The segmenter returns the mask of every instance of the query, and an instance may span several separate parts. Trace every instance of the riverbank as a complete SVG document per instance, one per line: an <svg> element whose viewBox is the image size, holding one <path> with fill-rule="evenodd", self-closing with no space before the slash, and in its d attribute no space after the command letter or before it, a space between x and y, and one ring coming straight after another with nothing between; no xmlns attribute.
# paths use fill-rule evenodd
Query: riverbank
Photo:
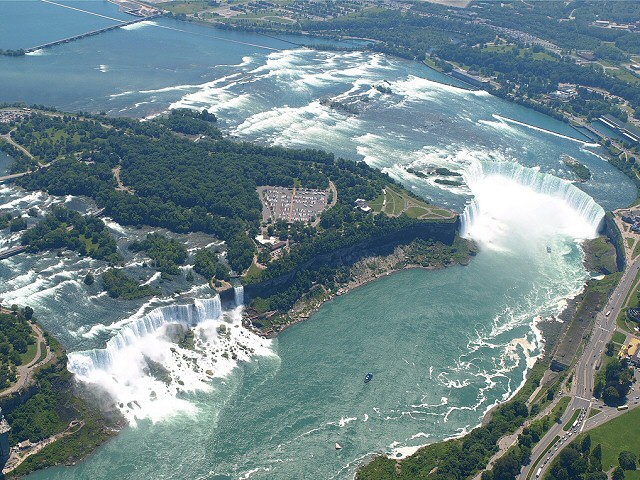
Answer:
<svg viewBox="0 0 640 480"><path fill-rule="evenodd" d="M405 469L414 473L416 477L435 470L447 472L450 455L458 456L460 462L469 462L465 478L474 476L483 470L501 445L501 439L516 432L521 426L533 422L539 413L545 410L560 391L561 383L567 375L567 370L556 372L549 370L564 343L581 343L586 333L582 329L577 337L574 332L578 317L590 317L601 303L602 295L609 296L612 281L618 274L612 272L602 280L590 280L580 294L568 300L558 318L552 317L540 320L536 326L545 342L545 350L526 374L526 378L510 399L493 406L486 411L480 424L469 433L455 438L433 443L418 449L410 456L402 458L390 458L386 456L376 456L358 471L356 478L360 480L377 480L403 477L402 473ZM584 242L583 248L585 253L583 261L585 268L598 273L615 269L615 249L605 236ZM464 458L463 450L475 449L480 457ZM613 253L614 259L609 258Z"/></svg>
<svg viewBox="0 0 640 480"><path fill-rule="evenodd" d="M271 311L262 314L249 307L245 309L243 323L245 327L266 338L273 338L286 329L309 318L322 307L324 303L376 280L403 270L414 269L435 270L457 265L467 265L478 250L473 242L457 236L451 246L438 242L415 240L406 245L397 246L389 255L373 255L362 259L341 271L336 275L334 284L330 286L316 284L306 293L286 312Z"/></svg>

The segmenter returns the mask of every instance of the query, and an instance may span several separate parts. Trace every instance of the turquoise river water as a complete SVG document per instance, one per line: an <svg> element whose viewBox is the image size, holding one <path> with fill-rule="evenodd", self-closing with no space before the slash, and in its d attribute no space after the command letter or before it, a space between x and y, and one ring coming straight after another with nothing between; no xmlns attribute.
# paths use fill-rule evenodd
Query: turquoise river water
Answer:
<svg viewBox="0 0 640 480"><path fill-rule="evenodd" d="M514 394L544 344L535 323L560 312L567 299L579 293L589 275L582 265L581 240L595 236L604 210L624 206L636 197L633 184L604 160L601 148L567 125L465 86L420 64L373 53L313 51L298 45L310 41L293 37L278 39L157 19L17 58L0 57L0 102L44 103L64 110L100 112L146 118L176 107L206 108L218 115L222 129L237 138L275 145L322 148L387 171L415 193L462 213L464 235L478 242L481 251L469 266L434 271L414 270L393 274L325 304L311 319L287 330L274 341L262 340L239 327L240 306L220 303L202 282L191 289L181 279L167 286L125 246L149 230L128 229L109 221L130 269L165 290L163 297L145 302L111 300L95 285L87 288L81 280L89 269L100 272L104 264L75 256L21 255L0 262L0 295L4 302L33 306L43 324L71 351L69 366L82 382L100 387L130 421L124 430L83 463L32 474L31 479L165 478L218 479L349 478L373 452L404 456L418 446L462 434L477 425L488 408ZM4 2L0 2L0 48L23 48L108 25L128 17L104 1ZM84 199L23 192L9 185L0 185L0 211L23 213L32 206L42 211L59 202L82 211L95 207ZM427 171L440 165L462 173L466 185L450 188L406 172L407 167ZM197 324L198 351L184 351L171 342L171 323ZM591 181L577 185L562 161L563 153L581 161L593 172ZM148 357L164 365L172 379L167 385L152 376L145 362ZM216 244L214 238L195 234L179 236L191 248ZM324 99L351 105L360 112L355 116L330 108ZM19 237L1 232L0 249L16 243ZM0 155L0 170L7 171L11 159ZM375 380L365 385L361 379L370 370ZM381 94L374 86L387 85L393 93Z"/></svg>

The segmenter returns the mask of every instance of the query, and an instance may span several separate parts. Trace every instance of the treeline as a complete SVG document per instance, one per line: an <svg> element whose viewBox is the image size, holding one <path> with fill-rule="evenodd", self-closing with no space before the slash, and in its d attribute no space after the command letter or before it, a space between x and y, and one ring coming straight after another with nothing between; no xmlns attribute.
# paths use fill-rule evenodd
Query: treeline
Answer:
<svg viewBox="0 0 640 480"><path fill-rule="evenodd" d="M625 403L627 394L630 388L633 377L633 370L630 368L626 359L621 361L616 358L612 358L605 368L597 372L594 390L594 397L603 399L607 405L616 406ZM612 356L613 352L609 350L606 355Z"/></svg>
<svg viewBox="0 0 640 480"><path fill-rule="evenodd" d="M219 260L218 254L209 248L204 248L196 251L194 262L194 270L199 274L210 280L214 278L218 281L222 280L227 281L230 279L228 268L221 262Z"/></svg>
<svg viewBox="0 0 640 480"><path fill-rule="evenodd" d="M16 381L16 367L22 364L22 356L27 353L29 346L34 344L35 340L33 332L28 323L32 316L33 312L32 308L26 307L23 311L14 306L12 314L0 312L0 391L6 388Z"/></svg>
<svg viewBox="0 0 640 480"><path fill-rule="evenodd" d="M565 49L595 50L604 42L615 42L615 46L630 53L640 53L640 43L637 34L628 31L595 27L590 24L596 20L608 20L621 23L635 23L640 16L640 6L635 2L623 2L609 0L596 2L582 2L569 4L561 1L547 1L539 3L526 4L517 1L501 2L483 2L482 16L488 18L492 24L525 32L548 40ZM559 19L567 19L572 15L575 20L558 22Z"/></svg>
<svg viewBox="0 0 640 480"><path fill-rule="evenodd" d="M125 274L122 269L110 268L102 274L102 281L103 287L110 297L128 300L158 295L160 294L160 290L149 285L143 286L137 281Z"/></svg>
<svg viewBox="0 0 640 480"><path fill-rule="evenodd" d="M22 217L15 217L10 213L6 213L4 214L0 214L0 230L2 229L9 228L10 232L18 232L26 229L28 225L26 219ZM37 216L37 210L35 216Z"/></svg>
<svg viewBox="0 0 640 480"><path fill-rule="evenodd" d="M353 201L357 198L374 199L390 178L365 164L335 158L332 154L317 150L296 150L239 143L207 135L197 142L176 136L168 127L184 130L185 120L190 125L201 125L200 131L206 131L212 126L212 119L203 114L188 114L180 111L157 121L144 122L128 119L84 119L68 115L56 117L35 114L16 129L16 139L50 160L55 150L63 155L51 165L19 179L18 184L30 190L41 189L56 195L84 195L92 198L110 216L123 225L146 225L164 227L179 233L198 231L213 234L227 243L229 265L235 272L242 272L252 263L255 248L252 238L258 231L262 208L256 189L259 185L292 186L297 183L309 188L327 189L331 178L340 193L337 207L324 212L321 218L321 228L329 233L311 247L311 251L326 251L344 237L348 243L376 233L375 229L357 227L361 222L366 227L366 217L353 212ZM120 178L135 194L115 190L116 184L111 170L120 166Z"/></svg>
<svg viewBox="0 0 640 480"><path fill-rule="evenodd" d="M477 428L463 438L430 445L421 449L413 455L403 460L401 464L401 469L396 470L396 460L383 457L378 457L372 462L357 472L357 480L405 479L430 478L437 480L459 480L470 478L481 469L498 449L497 442L504 435L515 430L522 425L529 415L529 411L524 401L511 401L497 408L487 426Z"/></svg>
<svg viewBox="0 0 640 480"><path fill-rule="evenodd" d="M602 462L602 444L598 444L591 450L591 438L588 434L581 438L580 443L576 440L562 450L554 461L549 472L545 477L546 480L561 480L565 479L578 480L607 480L609 477L607 473L602 471L603 467ZM620 478L614 469L613 476L616 480Z"/></svg>
<svg viewBox="0 0 640 480"><path fill-rule="evenodd" d="M217 117L213 114L209 113L206 109L199 112L188 109L173 109L168 116L161 117L158 121L172 130L176 132L188 135L206 135L215 138L221 138L221 133L213 124L217 121Z"/></svg>
<svg viewBox="0 0 640 480"><path fill-rule="evenodd" d="M492 41L495 37L495 33L485 25L474 25L467 21L441 16L428 16L417 13L392 10L373 12L364 12L354 15L340 17L329 21L303 22L301 28L308 32L345 35L375 39L381 42L372 46L373 50L408 58L424 58L425 53L435 48L450 44L453 38L458 42L462 40L471 45Z"/></svg>
<svg viewBox="0 0 640 480"><path fill-rule="evenodd" d="M167 238L163 235L155 233L149 233L144 241L135 241L130 244L128 248L135 252L144 251L153 261L152 266L159 271L165 274L176 275L180 273L179 265L183 265L187 257L187 251L185 245L176 240Z"/></svg>
<svg viewBox="0 0 640 480"><path fill-rule="evenodd" d="M82 426L74 433L47 446L37 454L27 458L11 475L22 476L34 470L60 464L79 461L116 432L113 427L117 426L118 419L109 419L94 406L98 401L89 402L77 395L78 389L73 380L73 376L67 369L67 358L61 346L52 338L45 333L49 346L55 355L53 361L34 373L32 394L21 397L16 395L0 399L0 405L11 427L9 442L11 446L28 439L32 442L39 441L66 430L73 419L83 422Z"/></svg>
<svg viewBox="0 0 640 480"><path fill-rule="evenodd" d="M76 251L82 255L114 263L120 261L121 257L117 252L117 243L102 220L90 216L86 217L77 212L58 206L54 206L50 214L47 214L38 224L22 233L21 244L28 246L28 251L33 252L52 249L65 248Z"/></svg>
<svg viewBox="0 0 640 480"><path fill-rule="evenodd" d="M11 166L10 172L11 174L29 171L38 166L37 161L31 158L13 145L8 142L4 139L0 139L0 150L11 156L14 160Z"/></svg>
<svg viewBox="0 0 640 480"><path fill-rule="evenodd" d="M581 66L571 62L560 62L543 59L539 60L531 59L518 56L515 51L502 53L492 52L477 48L470 48L459 45L448 45L437 49L437 55L442 59L462 64L488 75L499 75L500 79L510 81L520 85L525 85L530 95L536 95L540 93L547 93L557 89L559 83L570 83L593 87L602 88L629 101L633 108L640 108L640 87L611 76L606 75L598 66L589 65Z"/></svg>
<svg viewBox="0 0 640 480"><path fill-rule="evenodd" d="M325 35L349 35L379 40L370 49L407 58L421 59L435 52L439 58L464 64L487 75L498 75L501 82L507 80L523 87L529 97L555 90L559 82L572 83L602 88L629 101L635 109L640 108L640 87L613 76L592 65L580 66L568 57L563 61L537 60L532 56L518 56L519 51L502 53L484 51L475 47L494 41L497 32L487 23L474 23L476 17L464 10L455 11L424 3L413 6L409 12L387 10L357 14L324 21L302 23L302 30ZM640 36L631 32L590 26L595 19L625 18L632 22L640 13L638 5L627 7L627 2L601 2L597 6L588 3L577 5L551 1L531 5L520 2L485 2L475 11L493 25L527 33L552 42L567 50L578 49L593 50L598 58L616 61L626 60L631 54L640 52ZM558 21L567 18L573 13L576 19L569 21ZM620 110L616 108L609 112L620 117ZM446 70L452 67L445 61L440 64Z"/></svg>

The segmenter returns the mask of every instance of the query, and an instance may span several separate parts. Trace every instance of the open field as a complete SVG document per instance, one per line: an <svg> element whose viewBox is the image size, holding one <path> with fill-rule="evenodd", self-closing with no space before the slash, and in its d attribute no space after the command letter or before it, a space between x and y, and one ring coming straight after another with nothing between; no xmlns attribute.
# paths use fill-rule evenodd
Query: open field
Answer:
<svg viewBox="0 0 640 480"><path fill-rule="evenodd" d="M38 346L37 341L32 344L28 346L27 352L24 352L26 353L20 355L22 362L23 366L31 362L34 358L37 352L37 348Z"/></svg>
<svg viewBox="0 0 640 480"><path fill-rule="evenodd" d="M387 186L384 193L371 202L369 204L375 213L382 212L390 216L398 216L404 213L411 218L428 219L448 219L453 218L453 212L435 207L407 193L401 193L393 188Z"/></svg>
<svg viewBox="0 0 640 480"><path fill-rule="evenodd" d="M602 460L603 470L606 471L618 465L618 456L621 451L627 450L636 453L640 451L640 435L637 434L640 427L640 409L633 409L623 415L600 426L594 429L589 432L592 441L592 445L602 444L602 449L603 453ZM625 471L625 479L640 479L640 471Z"/></svg>
<svg viewBox="0 0 640 480"><path fill-rule="evenodd" d="M613 337L613 342L621 345L624 344L624 343L626 339L626 335L621 332L615 331Z"/></svg>

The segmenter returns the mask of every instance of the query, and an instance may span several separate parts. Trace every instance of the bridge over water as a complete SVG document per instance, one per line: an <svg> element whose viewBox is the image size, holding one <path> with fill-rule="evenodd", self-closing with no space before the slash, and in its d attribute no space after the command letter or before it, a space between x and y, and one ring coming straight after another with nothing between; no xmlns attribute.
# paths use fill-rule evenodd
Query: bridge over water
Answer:
<svg viewBox="0 0 640 480"><path fill-rule="evenodd" d="M46 43L28 48L23 50L26 53L30 53L39 50L67 43L84 38L96 35L130 25L149 20L159 17L161 15L159 14L139 18L126 22L120 23L106 27L81 34Z"/></svg>

